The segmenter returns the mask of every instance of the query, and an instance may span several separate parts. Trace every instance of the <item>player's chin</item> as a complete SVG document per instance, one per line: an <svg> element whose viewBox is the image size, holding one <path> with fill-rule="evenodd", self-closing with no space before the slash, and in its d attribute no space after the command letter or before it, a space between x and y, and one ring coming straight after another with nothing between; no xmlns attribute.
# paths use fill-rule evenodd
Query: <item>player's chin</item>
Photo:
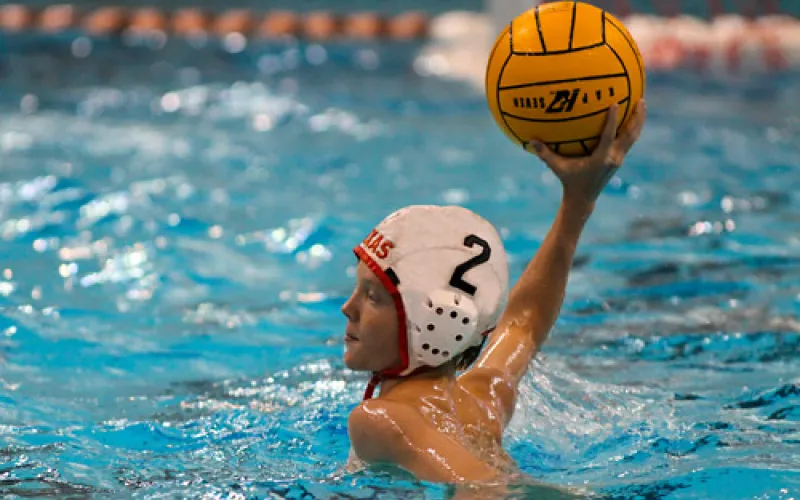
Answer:
<svg viewBox="0 0 800 500"><path fill-rule="evenodd" d="M354 371L368 371L367 362L364 356L360 355L358 347L350 345L348 345L344 354L344 363L347 368Z"/></svg>

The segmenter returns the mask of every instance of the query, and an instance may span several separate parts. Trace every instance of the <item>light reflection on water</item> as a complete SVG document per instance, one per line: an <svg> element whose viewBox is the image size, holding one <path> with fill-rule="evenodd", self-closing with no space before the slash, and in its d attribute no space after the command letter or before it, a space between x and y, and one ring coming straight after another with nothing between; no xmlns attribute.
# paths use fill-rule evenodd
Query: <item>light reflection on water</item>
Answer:
<svg viewBox="0 0 800 500"><path fill-rule="evenodd" d="M348 452L346 418L363 391L364 379L341 366L342 303L352 284L352 247L385 213L410 203L463 203L487 216L503 233L515 277L538 245L551 220L559 192L552 176L501 136L486 114L481 96L457 85L421 79L383 64L378 71L342 69L332 49L322 64L327 79L312 79L308 67L278 68L258 77L229 61L210 61L204 71L174 66L172 79L143 85L124 67L112 86L72 82L59 93L41 81L21 92L9 82L0 123L0 249L0 450L7 487L61 495L131 493L137 496L278 494L324 498L346 490L367 499L425 492L433 498L447 495L443 488L391 480L380 472L338 477ZM796 469L800 289L798 279L796 121L791 81L722 90L657 78L650 90L651 121L631 160L609 186L581 246L563 315L543 356L526 380L506 445L525 473L552 484L595 487L622 497L708 498L723 493L788 498L800 483ZM292 63L292 52L269 55Z"/></svg>

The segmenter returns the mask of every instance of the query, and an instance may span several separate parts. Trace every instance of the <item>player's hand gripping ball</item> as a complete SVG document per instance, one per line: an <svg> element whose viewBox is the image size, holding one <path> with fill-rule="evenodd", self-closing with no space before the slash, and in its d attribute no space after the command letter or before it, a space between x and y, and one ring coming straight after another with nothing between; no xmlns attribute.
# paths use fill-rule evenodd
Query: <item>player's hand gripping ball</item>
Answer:
<svg viewBox="0 0 800 500"><path fill-rule="evenodd" d="M583 2L561 1L543 4L520 15L509 24L499 36L489 57L486 74L486 94L490 110L498 125L508 137L527 150L530 140L537 139L562 156L584 156L594 152L602 132L609 107L615 103L619 105L617 130L621 130L630 118L644 94L646 76L643 61L636 43L622 23L608 12Z"/></svg>

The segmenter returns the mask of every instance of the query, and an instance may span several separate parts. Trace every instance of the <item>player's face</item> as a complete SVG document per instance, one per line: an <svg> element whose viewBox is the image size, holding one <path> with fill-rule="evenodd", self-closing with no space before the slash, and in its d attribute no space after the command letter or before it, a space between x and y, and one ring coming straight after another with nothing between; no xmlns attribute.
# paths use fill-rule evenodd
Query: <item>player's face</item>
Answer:
<svg viewBox="0 0 800 500"><path fill-rule="evenodd" d="M393 298L374 274L363 262L358 262L355 291L341 309L348 319L345 338L346 350L344 357L345 365L352 370L369 371L380 371L397 366L401 362L398 339L399 330L397 312Z"/></svg>

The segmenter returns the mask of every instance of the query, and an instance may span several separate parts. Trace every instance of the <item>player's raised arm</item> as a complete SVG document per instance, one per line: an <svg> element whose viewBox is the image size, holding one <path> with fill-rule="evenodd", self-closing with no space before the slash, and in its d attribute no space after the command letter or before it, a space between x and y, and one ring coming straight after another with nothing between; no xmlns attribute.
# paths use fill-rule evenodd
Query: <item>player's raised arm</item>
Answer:
<svg viewBox="0 0 800 500"><path fill-rule="evenodd" d="M500 395L507 419L513 409L513 400L518 382L525 373L531 360L544 343L560 312L570 271L577 245L585 224L594 210L595 201L608 181L621 166L627 153L638 138L645 120L645 106L642 100L633 117L615 140L618 111L616 106L610 109L601 141L591 157L568 158L557 155L536 140L532 145L537 154L561 181L563 188L562 202L554 222L542 245L511 291L508 305L495 331L490 338L486 349L475 365L475 370L493 374L502 381L505 389L496 391Z"/></svg>

